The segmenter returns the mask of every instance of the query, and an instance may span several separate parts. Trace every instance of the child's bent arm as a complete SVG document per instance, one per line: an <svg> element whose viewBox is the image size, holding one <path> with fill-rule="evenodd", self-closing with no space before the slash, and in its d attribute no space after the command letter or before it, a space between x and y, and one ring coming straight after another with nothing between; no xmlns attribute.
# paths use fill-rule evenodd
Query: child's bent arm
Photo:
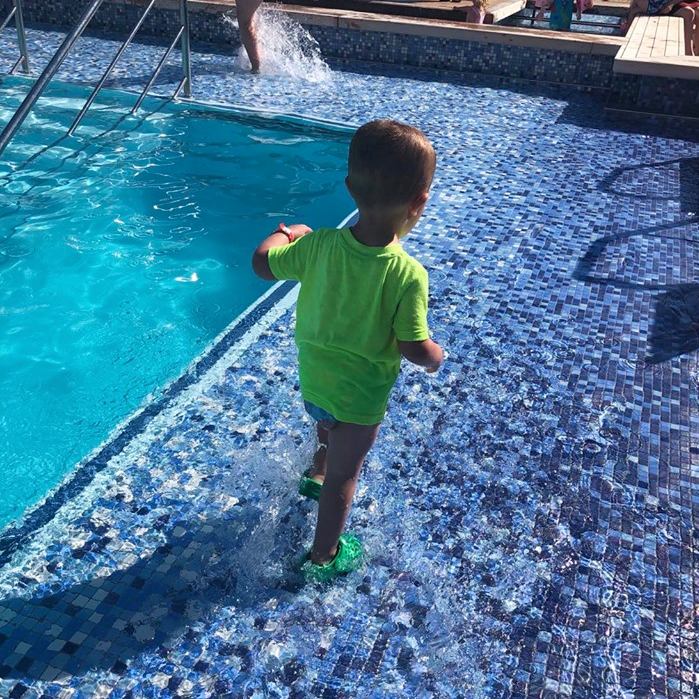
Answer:
<svg viewBox="0 0 699 699"><path fill-rule="evenodd" d="M276 278L270 268L268 258L268 252L270 249L284 245L288 245L291 241L287 234L277 230L267 237L256 249L253 254L252 261L253 270L256 275L266 280L274 281ZM297 239L312 230L308 227L301 224L296 224L288 227L288 229Z"/></svg>
<svg viewBox="0 0 699 699"><path fill-rule="evenodd" d="M435 371L441 366L443 359L443 350L437 343L430 339L422 341L398 341L398 345L401 355L411 362L418 365L426 368L430 371Z"/></svg>

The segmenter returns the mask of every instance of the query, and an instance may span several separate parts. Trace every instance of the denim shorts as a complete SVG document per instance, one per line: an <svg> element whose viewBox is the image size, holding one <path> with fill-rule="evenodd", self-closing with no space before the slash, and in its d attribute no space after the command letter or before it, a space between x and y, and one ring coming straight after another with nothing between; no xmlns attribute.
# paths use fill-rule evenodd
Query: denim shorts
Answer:
<svg viewBox="0 0 699 699"><path fill-rule="evenodd" d="M307 401L304 401L304 405L307 413L323 427L327 429L331 429L336 426L339 422L334 416L323 409Z"/></svg>

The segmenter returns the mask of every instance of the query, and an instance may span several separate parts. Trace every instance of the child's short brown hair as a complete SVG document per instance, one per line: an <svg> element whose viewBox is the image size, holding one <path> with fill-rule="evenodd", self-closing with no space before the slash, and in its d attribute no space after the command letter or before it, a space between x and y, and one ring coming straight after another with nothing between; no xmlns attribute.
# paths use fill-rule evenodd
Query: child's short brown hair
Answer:
<svg viewBox="0 0 699 699"><path fill-rule="evenodd" d="M352 139L349 152L348 185L359 207L394 206L406 204L416 197L429 190L436 166L436 156L432 144L419 129L393 120L384 119L370 122L359 128Z"/></svg>

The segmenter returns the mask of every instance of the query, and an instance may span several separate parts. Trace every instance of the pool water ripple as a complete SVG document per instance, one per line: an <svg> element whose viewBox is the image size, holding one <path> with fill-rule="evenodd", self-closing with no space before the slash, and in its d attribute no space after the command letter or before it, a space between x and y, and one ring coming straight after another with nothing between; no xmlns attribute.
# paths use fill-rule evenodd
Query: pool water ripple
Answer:
<svg viewBox="0 0 699 699"><path fill-rule="evenodd" d="M0 431L3 459L0 487L6 495L0 505L0 527L37 501L151 393L179 371L265 288L241 262L261 232L276 225L275 214L285 204L298 209L322 201L320 211L349 208L339 175L345 159L345 140L337 133L323 140L284 138L290 129L259 125L252 127L204 114L181 115L157 111L150 117L121 121L124 97L101 103L90 115L90 128L44 152L41 147L67 128L69 117L84 98L82 90L66 98L56 86L10 148L0 176L8 185L0 199L5 225L0 236L0 306L9 310L0 317L0 390L5 418ZM17 81L2 88L2 105L17 103L27 83ZM233 181L228 174L233 167L251 173ZM252 207L246 203L250 185L259 193ZM92 139L103 130L111 131L105 139Z"/></svg>

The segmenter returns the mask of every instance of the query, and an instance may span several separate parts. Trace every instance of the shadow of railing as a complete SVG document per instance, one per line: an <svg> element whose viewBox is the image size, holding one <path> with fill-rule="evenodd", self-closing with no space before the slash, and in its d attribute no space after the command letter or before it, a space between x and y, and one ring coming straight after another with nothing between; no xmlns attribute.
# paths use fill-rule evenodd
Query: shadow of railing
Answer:
<svg viewBox="0 0 699 699"><path fill-rule="evenodd" d="M649 352L645 362L651 364L658 364L699 349L699 284L683 284L657 296L655 304L655 316L648 338Z"/></svg>
<svg viewBox="0 0 699 699"><path fill-rule="evenodd" d="M649 164L640 164L615 168L600 182L600 189L606 193L620 197L647 200L666 201L677 200L677 196L665 194L655 194L645 191L641 193L634 193L625 191L617 185L618 180L628 173L637 172L646 169L651 170L659 168L666 168L675 165L679 165L679 193L680 211L684 214L699 214L699 158L679 158L656 162Z"/></svg>
<svg viewBox="0 0 699 699"><path fill-rule="evenodd" d="M686 142L699 143L699 124L696 119L682 117L671 114L653 114L624 111L613 111L603 108L607 103L606 95L611 88L607 86L600 86L602 104L589 99L586 94L577 99L570 100L556 120L556 124L567 124L581 127L586 130L597 130L630 134L641 134L660 138L679 139ZM586 72L587 68L583 66L581 70ZM602 74L609 75L606 71Z"/></svg>
<svg viewBox="0 0 699 699"><path fill-rule="evenodd" d="M652 282L634 282L619 277L606 277L594 274L593 270L604 255L606 248L613 243L636 236L657 236L663 232L686 226L695 223L690 219L642 230L603 237L593 242L587 252L579 261L572 275L574 279L588 283L642 291L653 291L662 292L655 297L654 321L648 336L648 348L645 360L648 364L657 364L699 349L699 283L692 282L664 284Z"/></svg>
<svg viewBox="0 0 699 699"><path fill-rule="evenodd" d="M614 168L600 183L600 190L617 197L638 200L679 201L682 218L672 223L603 237L593 242L574 270L573 278L583 282L641 291L661 291L655 298L654 320L648 336L648 349L645 361L649 364L658 364L699 349L699 284L689 280L665 284L652 281L630 281L624 278L599 276L594 273L595 268L611 244L634 237L666 237L692 244L699 244L699 238L688 234L676 233L670 237L669 232L699 225L699 221L693 217L699 212L699 157L670 159L651 163L644 163ZM627 191L618 183L629 173L675 166L679 166L679 193L651 192L645 180L641 191Z"/></svg>

